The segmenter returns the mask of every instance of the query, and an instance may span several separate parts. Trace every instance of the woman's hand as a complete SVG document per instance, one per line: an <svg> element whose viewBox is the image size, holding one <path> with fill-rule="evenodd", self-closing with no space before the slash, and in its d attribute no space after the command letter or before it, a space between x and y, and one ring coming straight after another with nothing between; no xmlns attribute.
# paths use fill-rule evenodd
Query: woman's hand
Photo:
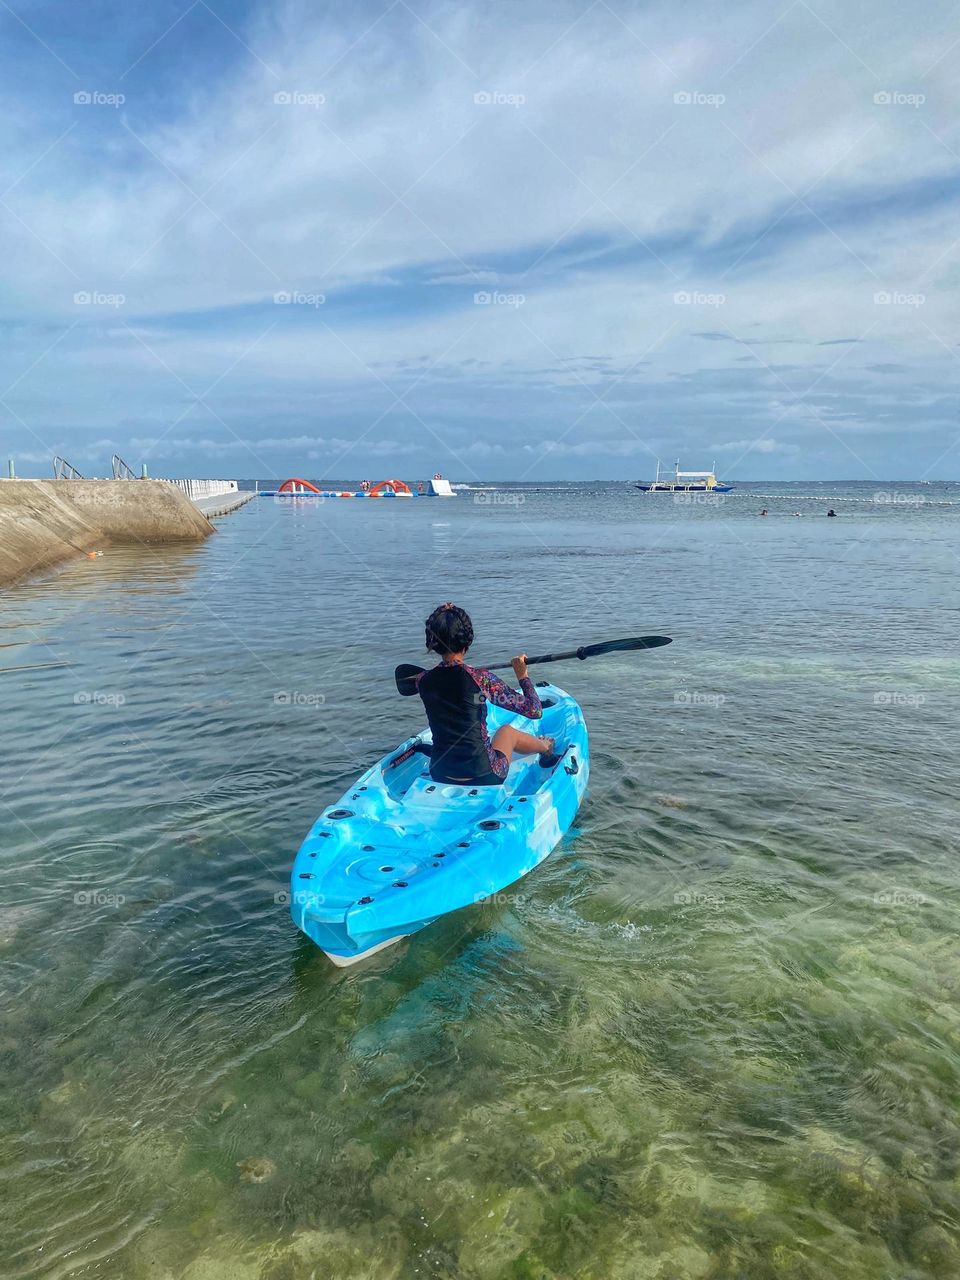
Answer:
<svg viewBox="0 0 960 1280"><path fill-rule="evenodd" d="M518 680L522 680L528 676L527 663L527 655L524 653L513 658L511 662L513 669Z"/></svg>

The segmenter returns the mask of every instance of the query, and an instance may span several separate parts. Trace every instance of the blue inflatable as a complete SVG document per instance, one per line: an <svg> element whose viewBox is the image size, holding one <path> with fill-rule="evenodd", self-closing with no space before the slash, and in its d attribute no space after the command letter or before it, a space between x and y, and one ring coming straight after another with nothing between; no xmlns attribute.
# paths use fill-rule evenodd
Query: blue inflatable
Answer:
<svg viewBox="0 0 960 1280"><path fill-rule="evenodd" d="M409 739L363 774L344 796L320 815L298 851L291 876L291 911L294 923L338 965L349 965L432 923L440 916L478 902L518 880L547 857L573 822L588 782L589 754L586 725L578 702L555 685L539 683L544 716L537 722L488 705L488 725L491 735L504 722L537 734L553 735L563 755L549 770L534 756L515 756L503 785L471 787L433 782L429 774L428 729Z"/></svg>

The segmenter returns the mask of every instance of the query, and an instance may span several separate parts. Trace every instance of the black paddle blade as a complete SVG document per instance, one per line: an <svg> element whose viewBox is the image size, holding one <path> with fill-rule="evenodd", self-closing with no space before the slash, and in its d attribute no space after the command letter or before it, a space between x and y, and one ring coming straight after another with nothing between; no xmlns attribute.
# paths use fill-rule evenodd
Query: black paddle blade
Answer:
<svg viewBox="0 0 960 1280"><path fill-rule="evenodd" d="M423 673L423 668L409 664L399 664L395 670L395 679L398 692L404 696L411 696L417 693L416 677Z"/></svg>
<svg viewBox="0 0 960 1280"><path fill-rule="evenodd" d="M626 638L584 646L577 650L577 656L582 659L617 651L645 649L651 649L663 646L672 642L672 638L660 635L649 635L638 637Z"/></svg>

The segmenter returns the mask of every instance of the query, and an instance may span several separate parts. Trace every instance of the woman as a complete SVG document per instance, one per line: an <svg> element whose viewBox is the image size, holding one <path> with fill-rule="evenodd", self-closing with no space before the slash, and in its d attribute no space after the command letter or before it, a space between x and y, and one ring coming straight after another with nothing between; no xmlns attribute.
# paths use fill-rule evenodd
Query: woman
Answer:
<svg viewBox="0 0 960 1280"><path fill-rule="evenodd" d="M486 702L532 719L542 717L541 703L527 672L525 653L513 658L512 665L521 687L516 692L490 671L466 665L465 657L475 635L468 613L449 602L435 609L425 623L426 648L442 657L439 665L420 674L416 685L423 701L433 738L430 772L435 781L475 785L498 785L505 780L513 754L539 754L544 768L556 764L554 738L536 737L508 725L500 726L491 742L486 726Z"/></svg>

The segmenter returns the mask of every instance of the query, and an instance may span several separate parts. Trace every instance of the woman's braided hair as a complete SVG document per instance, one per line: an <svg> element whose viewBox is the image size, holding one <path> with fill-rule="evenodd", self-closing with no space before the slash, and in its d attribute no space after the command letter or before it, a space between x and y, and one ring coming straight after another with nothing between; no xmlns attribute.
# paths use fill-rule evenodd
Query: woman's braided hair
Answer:
<svg viewBox="0 0 960 1280"><path fill-rule="evenodd" d="M444 655L466 651L473 642L474 634L471 620L466 611L450 602L437 607L425 621L425 640L427 650Z"/></svg>

